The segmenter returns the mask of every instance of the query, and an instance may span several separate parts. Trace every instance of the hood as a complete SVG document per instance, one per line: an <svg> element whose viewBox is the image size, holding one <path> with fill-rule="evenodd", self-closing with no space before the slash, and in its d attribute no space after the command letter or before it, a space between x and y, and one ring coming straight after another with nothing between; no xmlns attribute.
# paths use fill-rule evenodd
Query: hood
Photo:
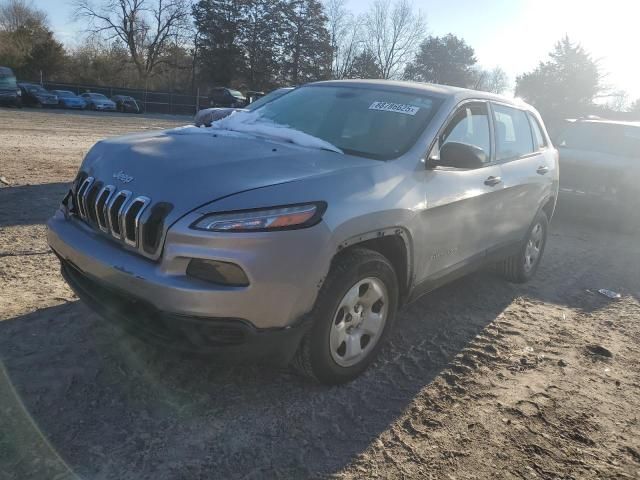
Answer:
<svg viewBox="0 0 640 480"><path fill-rule="evenodd" d="M371 167L380 164L373 160L252 137L245 134L214 134L195 127L182 129L133 135L101 141L93 147L83 163L82 170L105 184L115 185L118 190L129 190L135 195L143 195L151 198L152 202L170 202L174 207L168 219L170 223L187 213L203 205L233 194L258 188L333 173L340 170Z"/></svg>

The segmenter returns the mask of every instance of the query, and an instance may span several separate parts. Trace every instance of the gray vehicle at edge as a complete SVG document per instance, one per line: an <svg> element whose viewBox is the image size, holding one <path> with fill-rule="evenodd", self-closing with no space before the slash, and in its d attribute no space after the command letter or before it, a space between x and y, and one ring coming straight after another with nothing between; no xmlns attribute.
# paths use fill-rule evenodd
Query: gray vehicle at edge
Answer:
<svg viewBox="0 0 640 480"><path fill-rule="evenodd" d="M219 353L224 359L241 360L258 357L289 365L322 383L341 383L355 378L371 363L389 334L398 308L444 283L487 264L495 264L510 281L525 282L535 273L545 246L548 223L554 211L558 188L558 157L538 113L528 105L488 93L426 84L362 80L319 82L301 87L257 110L264 120L302 131L318 139L315 145L274 136L195 128L144 133L103 140L90 149L62 206L48 222L48 242L61 261L63 276L80 297L102 315L144 339L179 349Z"/></svg>

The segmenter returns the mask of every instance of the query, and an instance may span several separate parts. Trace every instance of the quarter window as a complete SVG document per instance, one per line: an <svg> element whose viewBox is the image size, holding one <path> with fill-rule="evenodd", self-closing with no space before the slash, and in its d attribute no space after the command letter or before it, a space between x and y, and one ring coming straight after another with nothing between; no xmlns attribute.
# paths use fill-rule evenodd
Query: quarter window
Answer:
<svg viewBox="0 0 640 480"><path fill-rule="evenodd" d="M527 115L524 111L517 109L500 105L494 105L494 111L496 146L496 159L499 161L511 160L528 154L534 152L532 134Z"/></svg>
<svg viewBox="0 0 640 480"><path fill-rule="evenodd" d="M488 110L486 103L469 103L460 108L455 114L451 121L440 135L438 144L440 148L449 142L454 142L467 144L483 149L487 156L487 162L491 162L491 147Z"/></svg>
<svg viewBox="0 0 640 480"><path fill-rule="evenodd" d="M541 149L547 147L546 141L542 133L542 131L538 122L537 119L530 114L528 115L533 133L534 145L536 149Z"/></svg>

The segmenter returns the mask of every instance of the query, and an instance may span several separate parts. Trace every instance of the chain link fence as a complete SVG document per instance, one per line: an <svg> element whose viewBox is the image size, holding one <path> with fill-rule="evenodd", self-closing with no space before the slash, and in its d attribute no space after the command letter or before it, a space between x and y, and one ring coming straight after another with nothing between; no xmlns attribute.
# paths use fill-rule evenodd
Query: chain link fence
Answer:
<svg viewBox="0 0 640 480"><path fill-rule="evenodd" d="M155 113L186 115L194 115L198 110L209 106L209 99L207 96L182 94L165 92L150 91L142 89L135 89L72 83L64 83L43 81L42 86L48 90L68 90L73 92L78 95L88 92L96 93L100 93L110 98L116 95L124 95L131 96L144 105L144 112ZM41 83L38 81L32 83Z"/></svg>

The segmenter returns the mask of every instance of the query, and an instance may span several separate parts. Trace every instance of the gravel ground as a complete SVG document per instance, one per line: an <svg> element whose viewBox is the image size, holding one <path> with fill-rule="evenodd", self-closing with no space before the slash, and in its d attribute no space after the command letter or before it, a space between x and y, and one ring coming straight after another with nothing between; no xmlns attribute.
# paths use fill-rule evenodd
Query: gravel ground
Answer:
<svg viewBox="0 0 640 480"><path fill-rule="evenodd" d="M290 373L259 366L239 367L221 366L210 360L168 353L129 338L88 310L63 283L55 257L46 248L44 222L57 206L87 149L100 138L127 132L186 124L188 119L2 109L0 113L0 174L11 186L0 185L0 479L34 479L359 478L576 478L640 478L640 303L640 243L637 237L574 221L572 211L554 219L545 258L535 281L525 286L510 285L486 271L469 276L416 301L400 314L395 333L379 361L363 376L347 386L329 388L309 384ZM613 302L595 292L600 287L622 292L623 299Z"/></svg>

